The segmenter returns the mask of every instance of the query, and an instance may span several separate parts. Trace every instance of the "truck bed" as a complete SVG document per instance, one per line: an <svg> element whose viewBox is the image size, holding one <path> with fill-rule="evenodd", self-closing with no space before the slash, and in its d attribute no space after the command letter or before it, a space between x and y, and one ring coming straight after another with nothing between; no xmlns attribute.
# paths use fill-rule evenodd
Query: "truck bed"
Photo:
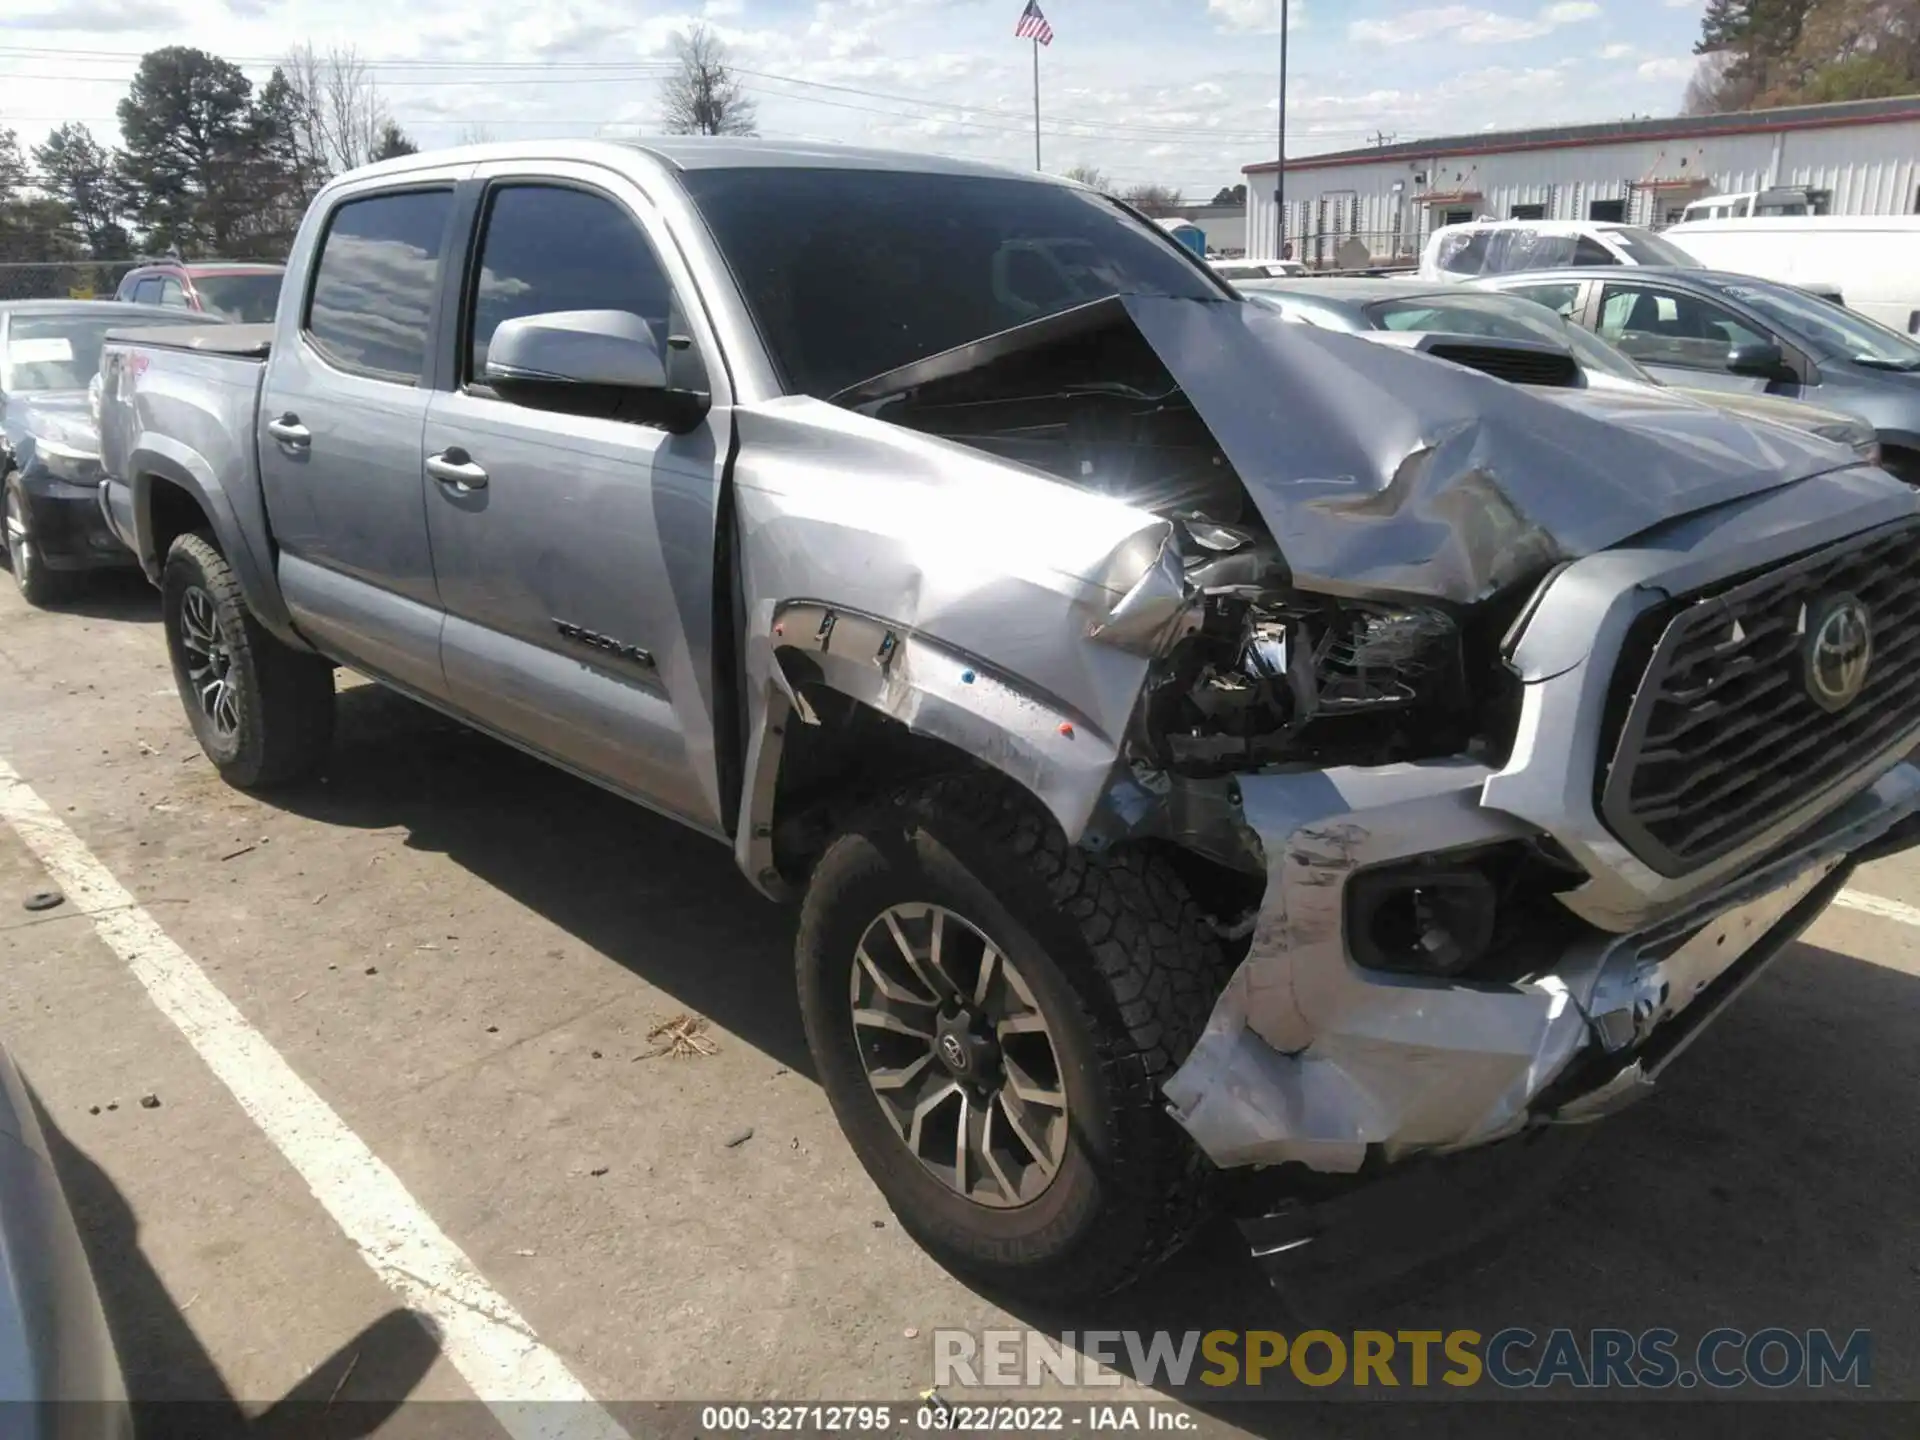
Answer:
<svg viewBox="0 0 1920 1440"><path fill-rule="evenodd" d="M256 324L164 326L160 327L127 326L108 331L108 340L144 347L195 351L264 362L270 353L273 324Z"/></svg>

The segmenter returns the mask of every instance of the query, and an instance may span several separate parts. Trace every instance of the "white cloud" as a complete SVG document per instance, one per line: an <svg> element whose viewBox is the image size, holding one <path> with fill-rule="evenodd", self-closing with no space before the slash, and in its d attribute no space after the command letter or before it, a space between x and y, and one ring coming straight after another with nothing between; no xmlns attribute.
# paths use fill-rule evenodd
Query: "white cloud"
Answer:
<svg viewBox="0 0 1920 1440"><path fill-rule="evenodd" d="M1615 43L1605 46L1600 52L1600 58L1604 60L1619 60L1629 58L1635 53L1635 47L1629 44L1619 43Z"/></svg>
<svg viewBox="0 0 1920 1440"><path fill-rule="evenodd" d="M1690 79L1698 63L1695 57L1689 56L1648 60L1639 65L1636 73L1641 80L1653 82L1667 82Z"/></svg>
<svg viewBox="0 0 1920 1440"><path fill-rule="evenodd" d="M1223 30L1278 33L1282 0L1207 0L1208 11ZM1289 34L1302 28L1305 7L1300 0L1291 0L1288 10Z"/></svg>
<svg viewBox="0 0 1920 1440"><path fill-rule="evenodd" d="M1470 44L1511 42L1540 38L1563 26L1593 19L1601 14L1601 7L1592 0L1561 0L1542 9L1533 17L1503 14L1460 4L1412 10L1387 19L1354 21L1348 27L1348 38L1357 43L1401 45L1442 37Z"/></svg>
<svg viewBox="0 0 1920 1440"><path fill-rule="evenodd" d="M0 125L17 131L24 146L64 119L85 121L104 144L117 141L114 113L140 52L161 36L242 62L257 84L269 74L271 58L303 39L320 48L356 43L375 73L394 116L426 148L454 142L469 126L484 125L500 140L636 134L657 130L660 83L674 32L704 17L730 48L758 107L762 132L777 137L934 151L1026 168L1032 164L1030 49L1011 35L1020 0L0 0ZM1249 40L1275 0L1040 0L1060 35L1042 55L1043 158L1049 170L1095 164L1125 186L1153 180L1209 196L1273 153L1277 47L1270 40ZM1605 119L1673 104L1675 86L1662 75L1636 75L1648 49L1608 63L1608 85L1591 83L1590 66L1605 42L1585 0L1397 0L1416 7L1413 36L1429 42L1384 53L1379 43L1352 43L1323 0L1291 0L1296 25L1304 11L1323 23L1296 50L1286 127L1295 156L1366 145L1377 130L1406 139L1476 130ZM1520 29L1581 37L1555 52L1579 57L1569 68L1538 61L1528 52L1469 49ZM129 17L177 12L162 31L135 35L118 28ZM1621 4L1605 4L1616 34L1639 33L1620 26ZM1480 62L1509 53L1527 62L1485 68ZM1253 30L1226 30L1236 14ZM31 36L9 28L29 16Z"/></svg>

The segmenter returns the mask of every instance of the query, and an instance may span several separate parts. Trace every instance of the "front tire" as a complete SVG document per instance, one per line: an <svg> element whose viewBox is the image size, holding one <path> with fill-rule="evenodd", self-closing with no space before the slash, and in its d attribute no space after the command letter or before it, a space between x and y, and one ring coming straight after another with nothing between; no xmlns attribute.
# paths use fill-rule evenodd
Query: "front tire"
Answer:
<svg viewBox="0 0 1920 1440"><path fill-rule="evenodd" d="M242 789L262 789L300 779L318 767L330 748L334 716L333 668L325 659L292 649L262 628L248 610L236 576L211 540L201 533L178 536L169 550L162 578L163 624L178 691L199 744L226 781Z"/></svg>
<svg viewBox="0 0 1920 1440"><path fill-rule="evenodd" d="M871 806L826 850L811 879L798 929L797 960L803 1019L825 1092L856 1153L909 1235L952 1271L1005 1294L1052 1300L1103 1294L1130 1284L1183 1244L1204 1217L1212 1168L1166 1113L1159 1088L1195 1044L1226 976L1221 949L1180 880L1163 860L1139 849L1095 855L1070 845L1050 816L1021 791L976 775L921 782Z"/></svg>
<svg viewBox="0 0 1920 1440"><path fill-rule="evenodd" d="M15 471L5 478L4 514L7 562L22 597L34 607L46 607L73 594L75 576L50 569L33 533L31 511Z"/></svg>

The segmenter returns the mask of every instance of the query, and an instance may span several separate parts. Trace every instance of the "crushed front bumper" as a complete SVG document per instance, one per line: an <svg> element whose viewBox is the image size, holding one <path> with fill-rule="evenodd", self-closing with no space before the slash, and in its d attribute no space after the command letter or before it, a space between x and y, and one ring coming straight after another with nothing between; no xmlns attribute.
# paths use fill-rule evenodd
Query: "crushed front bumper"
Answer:
<svg viewBox="0 0 1920 1440"><path fill-rule="evenodd" d="M84 570L132 566L136 559L106 522L101 509L100 486L96 483L74 483L42 473L28 473L19 481L34 541L43 562L53 570Z"/></svg>
<svg viewBox="0 0 1920 1440"><path fill-rule="evenodd" d="M1433 850L1436 833L1465 846L1518 836L1528 827L1479 803L1488 772L1467 764L1242 777L1244 813L1270 858L1269 896L1250 952L1219 1001L1201 1041L1164 1089L1174 1114L1216 1164L1226 1167L1300 1162L1316 1172L1353 1173L1372 1160L1462 1149L1510 1136L1533 1122L1590 1120L1645 1092L1666 1062L1825 907L1863 855L1912 842L1920 804L1920 768L1903 762L1755 865L1626 935L1590 928L1529 966L1529 978L1508 985L1455 982L1364 970L1349 957L1344 926L1346 884L1354 872Z"/></svg>

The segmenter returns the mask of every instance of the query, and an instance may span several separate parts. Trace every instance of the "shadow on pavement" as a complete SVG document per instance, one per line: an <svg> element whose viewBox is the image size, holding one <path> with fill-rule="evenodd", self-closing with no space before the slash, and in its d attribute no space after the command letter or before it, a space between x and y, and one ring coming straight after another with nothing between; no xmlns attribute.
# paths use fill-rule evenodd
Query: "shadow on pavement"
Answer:
<svg viewBox="0 0 1920 1440"><path fill-rule="evenodd" d="M75 593L48 608L58 613L96 619L157 625L161 617L160 594L137 569L93 571L77 582Z"/></svg>
<svg viewBox="0 0 1920 1440"><path fill-rule="evenodd" d="M75 1218L132 1403L137 1440L275 1440L296 1436L324 1440L353 1440L370 1435L398 1436L397 1419L408 1436L455 1432L440 1427L455 1421L462 1435L496 1434L482 1409L473 1405L403 1406L440 1353L430 1320L402 1308L389 1311L352 1336L279 1399L265 1406L233 1396L181 1307L177 1305L141 1249L137 1217L112 1179L67 1137L36 1101L35 1108L69 1206ZM258 1296L264 1316L298 1298Z"/></svg>
<svg viewBox="0 0 1920 1440"><path fill-rule="evenodd" d="M790 914L756 894L740 875L728 848L375 685L355 685L340 692L335 746L326 782L274 794L274 804L328 824L373 829L404 826L410 847L440 853L797 1073L812 1076L793 982Z"/></svg>

